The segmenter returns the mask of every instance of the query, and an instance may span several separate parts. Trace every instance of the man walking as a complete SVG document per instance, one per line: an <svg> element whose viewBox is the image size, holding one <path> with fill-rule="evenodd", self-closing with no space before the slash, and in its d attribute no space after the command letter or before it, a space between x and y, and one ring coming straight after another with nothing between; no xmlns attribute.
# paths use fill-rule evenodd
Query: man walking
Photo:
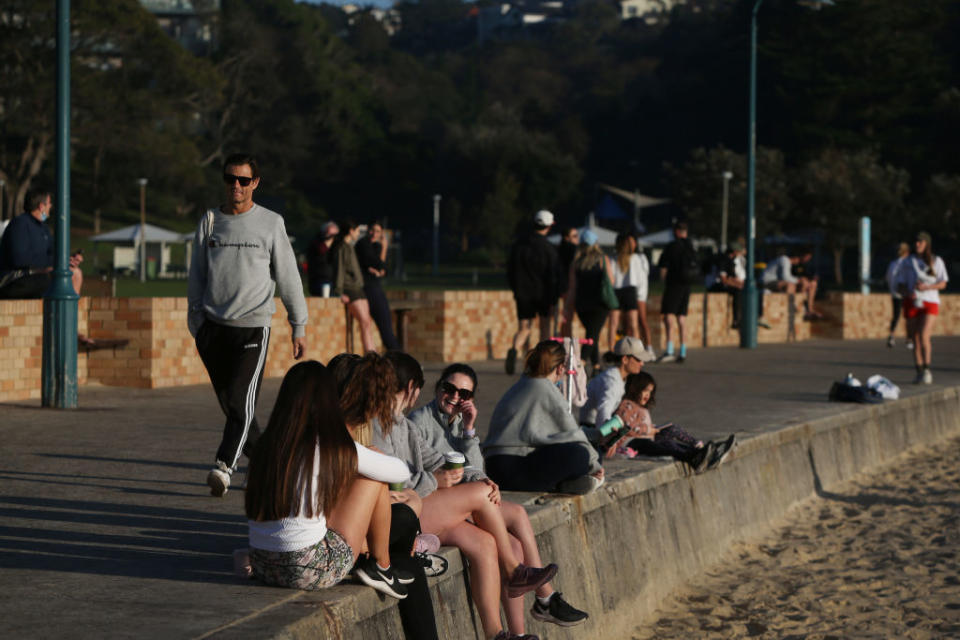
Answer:
<svg viewBox="0 0 960 640"><path fill-rule="evenodd" d="M661 302L661 314L666 340L666 351L657 362L684 362L686 358L685 327L691 284L700 276L695 249L688 237L688 229L685 222L677 222L674 226L674 240L665 247L658 263L661 277L665 283L665 287ZM676 324L680 346L679 355L675 355L672 337L672 326Z"/></svg>
<svg viewBox="0 0 960 640"><path fill-rule="evenodd" d="M208 210L197 228L188 285L188 325L226 418L222 439L216 454L215 463L207 478L213 496L221 497L226 493L241 452L248 456L259 435L259 428L254 414L269 343L271 317L276 309L273 300L275 289L285 306L292 329L293 357L298 360L304 356L307 310L295 257L281 216L253 202L253 192L259 186L260 176L256 160L248 154L234 154L224 162L225 203L219 208Z"/></svg>
<svg viewBox="0 0 960 640"><path fill-rule="evenodd" d="M546 236L554 222L554 215L549 210L540 210L535 214L533 231L517 240L511 250L507 267L508 280L516 302L518 321L518 329L508 352L505 367L507 374L514 374L518 352L527 342L532 326L533 319L539 316L540 341L550 337L550 322L554 314L560 293L558 284L559 262L555 248L546 240Z"/></svg>

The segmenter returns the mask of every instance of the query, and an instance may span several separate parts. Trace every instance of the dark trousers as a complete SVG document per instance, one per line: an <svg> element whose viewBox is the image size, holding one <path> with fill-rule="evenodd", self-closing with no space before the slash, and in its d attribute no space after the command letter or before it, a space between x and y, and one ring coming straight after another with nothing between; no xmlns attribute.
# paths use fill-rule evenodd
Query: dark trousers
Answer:
<svg viewBox="0 0 960 640"><path fill-rule="evenodd" d="M677 426L670 426L660 430L653 440L642 438L637 438L630 441L628 446L641 455L650 456L669 456L684 462L689 462L698 450L696 445L698 440Z"/></svg>
<svg viewBox="0 0 960 640"><path fill-rule="evenodd" d="M423 566L410 555L416 536L420 533L420 523L414 511L405 504L392 504L391 509L391 524L389 546L391 564L414 575L416 580L407 586L408 597L398 602L398 608L406 640L438 640L435 618L430 594Z"/></svg>
<svg viewBox="0 0 960 640"><path fill-rule="evenodd" d="M526 456L502 455L494 455L485 459L486 470L489 477L500 486L501 490L522 491L539 491L548 492L555 491L561 482L586 475L590 472L590 453L588 444L573 442L542 446Z"/></svg>
<svg viewBox="0 0 960 640"><path fill-rule="evenodd" d="M371 316L378 328L383 343L387 350L400 350L400 345L395 335L392 325L392 318L388 302L379 282L364 283L363 289L367 299Z"/></svg>
<svg viewBox="0 0 960 640"><path fill-rule="evenodd" d="M714 292L724 292L728 293L731 299L732 315L732 322L734 326L739 326L741 318L742 306L743 290L735 287L728 287L721 284L716 284L710 287L709 291Z"/></svg>
<svg viewBox="0 0 960 640"><path fill-rule="evenodd" d="M589 360L595 367L598 363L599 359L599 336L608 315L608 310L601 306L586 308L576 308L577 315L585 328L586 338L594 340L592 345L583 345L581 351L581 360L585 363Z"/></svg>
<svg viewBox="0 0 960 640"><path fill-rule="evenodd" d="M0 290L0 299L38 299L43 297L43 295L49 287L52 279L51 273L34 273L13 280Z"/></svg>
<svg viewBox="0 0 960 640"><path fill-rule="evenodd" d="M889 330L890 335L893 335L900 318L902 306L902 298L892 297L892 315Z"/></svg>
<svg viewBox="0 0 960 640"><path fill-rule="evenodd" d="M196 337L197 349L212 382L217 398L226 418L222 439L215 458L235 470L241 452L249 457L260 432L255 416L255 409L265 364L269 342L270 327L242 328L221 325L208 319L203 323Z"/></svg>

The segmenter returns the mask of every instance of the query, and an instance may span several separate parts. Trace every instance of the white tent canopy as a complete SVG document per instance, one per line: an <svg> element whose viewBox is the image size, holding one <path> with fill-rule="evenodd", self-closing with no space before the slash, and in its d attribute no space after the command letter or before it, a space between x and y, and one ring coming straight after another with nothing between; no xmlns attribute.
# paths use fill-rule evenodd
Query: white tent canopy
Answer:
<svg viewBox="0 0 960 640"><path fill-rule="evenodd" d="M157 274L162 277L170 275L170 252L169 243L180 243L189 244L193 239L194 233L183 234L149 224L143 226L144 235L141 235L141 224L136 224L94 236L90 239L95 243L104 242L116 244L113 251L113 270L139 271L141 254L139 250L142 237L146 245L146 255L148 262L152 260L157 262L158 269ZM187 260L190 256L189 245L186 252Z"/></svg>
<svg viewBox="0 0 960 640"><path fill-rule="evenodd" d="M637 208L644 208L669 203L671 199L665 198L657 198L641 194L635 191L634 192L608 185L600 183L598 187L623 198L630 202Z"/></svg>

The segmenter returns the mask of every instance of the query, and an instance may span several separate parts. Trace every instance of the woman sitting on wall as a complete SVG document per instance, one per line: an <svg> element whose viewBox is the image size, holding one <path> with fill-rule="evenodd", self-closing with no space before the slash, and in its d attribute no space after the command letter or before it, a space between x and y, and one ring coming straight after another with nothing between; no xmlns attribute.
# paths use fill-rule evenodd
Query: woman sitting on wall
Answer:
<svg viewBox="0 0 960 640"><path fill-rule="evenodd" d="M435 386L435 397L431 402L409 414L409 422L427 445L436 451L457 451L464 454L467 468L483 472L484 464L475 430L477 408L474 401L478 381L476 373L468 364L456 363L445 368ZM548 582L536 589L536 598L531 613L536 619L564 626L573 626L586 620L588 614L569 605ZM508 530L520 543L520 560L536 566L541 564L539 549L529 517L523 505L501 499L500 506ZM509 629L520 635L523 631L523 599L502 598ZM498 489L486 476L482 474L479 479Z"/></svg>
<svg viewBox="0 0 960 640"><path fill-rule="evenodd" d="M313 361L298 363L285 374L268 426L256 445L249 467L244 509L249 519L250 563L254 577L270 585L311 590L329 587L343 579L354 564L357 576L368 585L396 598L406 598L405 582L409 582L409 576L392 570L389 558L390 500L386 482L401 482L410 476L404 462L375 452L352 441L338 406L335 382L323 364ZM367 544L372 555L358 562L359 552Z"/></svg>
<svg viewBox="0 0 960 640"><path fill-rule="evenodd" d="M553 563L543 568L530 567L520 563L522 547L508 532L500 505L499 492L495 485L483 479L482 471L463 467L446 468L444 455L428 445L420 438L418 430L403 416L402 411L414 407L424 382L422 370L418 362L407 354L391 352L386 355L395 366L397 379L396 402L397 413L392 423L385 429L376 424L374 431L375 447L406 460L412 472L406 491L412 490L424 501L421 522L425 532L436 534L444 544L458 547L469 560L470 581L472 594L486 638L504 640L517 637L504 631L501 626L498 600L502 589L505 598L518 599L526 592L536 590L551 579L558 569ZM511 631L522 633L522 615L519 628L511 626Z"/></svg>
<svg viewBox="0 0 960 640"><path fill-rule="evenodd" d="M566 374L565 353L561 343L548 340L539 343L526 357L524 375L503 396L494 409L487 438L480 446L485 458L487 475L504 490L537 491L584 494L591 492L602 484L604 476L597 453L567 408L564 398L557 386Z"/></svg>

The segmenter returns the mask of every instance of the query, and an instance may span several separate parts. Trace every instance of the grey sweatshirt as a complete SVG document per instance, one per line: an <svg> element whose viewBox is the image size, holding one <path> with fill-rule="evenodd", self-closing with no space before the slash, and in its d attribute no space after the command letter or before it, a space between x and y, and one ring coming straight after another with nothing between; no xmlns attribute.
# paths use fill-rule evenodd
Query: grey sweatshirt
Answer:
<svg viewBox="0 0 960 640"><path fill-rule="evenodd" d="M485 478L483 457L480 451L479 440L476 436L468 437L463 434L463 420L459 413L451 423L446 415L442 414L438 407L436 399L407 415L409 420L419 433L420 437L433 449L444 452L454 450L461 452L465 455L467 463L464 477L468 480Z"/></svg>
<svg viewBox="0 0 960 640"><path fill-rule="evenodd" d="M580 443L589 451L591 472L601 469L597 451L591 446L582 430L567 410L563 397L555 385L546 378L534 378L523 376L506 393L497 404L493 412L487 437L480 445L484 456L505 455L525 456L541 446L572 442Z"/></svg>
<svg viewBox="0 0 960 640"><path fill-rule="evenodd" d="M404 416L400 416L394 421L390 434L385 437L378 421L373 420L373 446L385 454L396 457L406 462L411 472L411 478L407 482L407 486L415 491L422 499L437 490L437 482L432 472L442 467L444 463L443 453L433 448L420 437L418 429ZM473 470L465 469L463 481L468 482L486 477L481 474L478 478Z"/></svg>
<svg viewBox="0 0 960 640"><path fill-rule="evenodd" d="M294 337L303 337L307 320L307 308L295 257L281 215L255 204L249 211L236 215L224 214L218 209L211 210L201 218L195 236L188 285L188 327L194 337L206 318L225 325L237 327L269 327L276 308L273 299L276 290L286 309ZM208 229L208 217L213 212L212 229Z"/></svg>

